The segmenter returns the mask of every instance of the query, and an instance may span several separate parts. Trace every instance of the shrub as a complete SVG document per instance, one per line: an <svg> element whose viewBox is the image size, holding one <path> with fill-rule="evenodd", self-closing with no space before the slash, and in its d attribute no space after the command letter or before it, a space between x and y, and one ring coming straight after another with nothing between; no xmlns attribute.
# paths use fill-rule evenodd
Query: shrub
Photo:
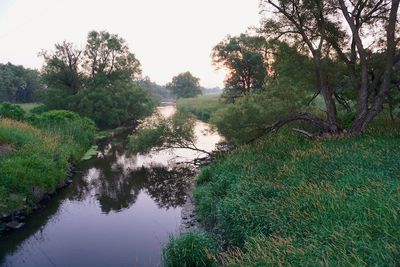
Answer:
<svg viewBox="0 0 400 267"><path fill-rule="evenodd" d="M17 120L22 120L25 118L26 112L18 105L5 102L1 104L0 105L0 117L9 118Z"/></svg>
<svg viewBox="0 0 400 267"><path fill-rule="evenodd" d="M176 266L193 267L199 267L203 266L207 267L216 266L215 255L217 249L215 240L207 234L199 232L189 232L183 234L177 238L172 236L163 252L164 264L168 267Z"/></svg>
<svg viewBox="0 0 400 267"><path fill-rule="evenodd" d="M42 104L39 104L39 105L31 109L30 112L33 114L39 114L43 113L47 111L49 111L49 109L46 105Z"/></svg>
<svg viewBox="0 0 400 267"><path fill-rule="evenodd" d="M151 114L156 104L147 90L134 83L121 82L115 81L106 86L100 85L80 91L74 98L72 110L93 120L100 128L111 128L120 126L128 121L141 119Z"/></svg>
<svg viewBox="0 0 400 267"><path fill-rule="evenodd" d="M219 132L229 140L238 144L245 143L255 138L265 134L265 128L271 125L283 117L297 112L304 104L298 100L302 92L292 91L286 88L282 88L278 85L271 85L267 90L249 94L239 99L233 104L228 104L223 108L216 111L211 118L210 122L217 127Z"/></svg>

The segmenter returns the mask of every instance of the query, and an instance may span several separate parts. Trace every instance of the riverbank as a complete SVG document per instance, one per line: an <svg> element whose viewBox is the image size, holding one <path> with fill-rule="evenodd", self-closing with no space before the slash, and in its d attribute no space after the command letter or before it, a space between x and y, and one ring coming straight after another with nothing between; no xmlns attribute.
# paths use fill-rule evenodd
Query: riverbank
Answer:
<svg viewBox="0 0 400 267"><path fill-rule="evenodd" d="M56 192L70 183L73 170L72 165L77 162L93 143L95 127L89 121L69 112L61 111L52 111L39 116L31 123L2 118L0 122L0 146L7 149L2 149L0 156L0 208L1 219L0 231L22 228L26 218L32 211L37 209L42 202L50 199Z"/></svg>
<svg viewBox="0 0 400 267"><path fill-rule="evenodd" d="M194 192L197 212L208 233L192 233L184 234L179 238L172 238L165 251L167 263L191 264L197 262L205 262L202 266L237 266L288 265L292 264L303 265L394 265L400 257L398 233L400 230L398 212L400 204L399 192L400 154L400 130L398 125L390 122L376 122L364 136L355 138L329 139L310 141L284 130L277 134L268 136L251 145L242 146L222 157L203 169L197 180L197 186ZM193 247L197 248L191 253Z"/></svg>
<svg viewBox="0 0 400 267"><path fill-rule="evenodd" d="M223 108L227 105L221 100L219 95L211 96L201 96L194 98L182 98L177 101L176 105L178 110L184 112L188 112L192 114L201 121L208 122L212 115L217 111Z"/></svg>

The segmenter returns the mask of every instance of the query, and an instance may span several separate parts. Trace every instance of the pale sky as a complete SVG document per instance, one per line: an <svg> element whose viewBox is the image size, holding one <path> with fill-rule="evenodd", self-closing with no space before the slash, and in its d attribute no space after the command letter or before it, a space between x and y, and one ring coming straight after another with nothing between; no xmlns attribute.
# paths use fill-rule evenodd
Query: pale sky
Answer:
<svg viewBox="0 0 400 267"><path fill-rule="evenodd" d="M225 71L216 71L212 65L210 56L212 48L228 34L235 35L245 32L249 26L258 26L260 19L258 4L259 0L104 0L0 0L0 64L9 62L31 68L40 68L44 60L37 57L37 53L43 49L51 50L55 43L65 40L75 43L79 47L83 49L87 34L91 30L105 30L119 35L126 40L131 50L141 62L144 76L149 76L152 80L162 84L169 82L176 74L187 71L200 78L201 85L208 87L218 86L222 87Z"/></svg>

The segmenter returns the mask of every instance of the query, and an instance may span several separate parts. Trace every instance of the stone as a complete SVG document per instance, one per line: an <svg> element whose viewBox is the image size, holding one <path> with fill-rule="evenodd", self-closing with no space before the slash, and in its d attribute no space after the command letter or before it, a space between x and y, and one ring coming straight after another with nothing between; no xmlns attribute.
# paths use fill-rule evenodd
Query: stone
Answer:
<svg viewBox="0 0 400 267"><path fill-rule="evenodd" d="M17 230L15 229L19 229L25 225L25 223L19 222L14 220L6 224L6 227L10 229Z"/></svg>

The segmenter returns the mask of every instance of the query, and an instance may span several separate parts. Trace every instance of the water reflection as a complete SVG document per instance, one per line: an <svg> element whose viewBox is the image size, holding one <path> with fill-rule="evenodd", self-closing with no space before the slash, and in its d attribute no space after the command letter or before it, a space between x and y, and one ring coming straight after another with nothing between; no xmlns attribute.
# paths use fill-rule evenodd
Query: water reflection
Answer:
<svg viewBox="0 0 400 267"><path fill-rule="evenodd" d="M25 227L19 231L11 232L0 238L0 266L157 266L160 262L160 252L168 237L179 229L181 218L181 207L185 202L186 194L191 186L190 179L193 175L193 168L181 163L189 161L202 155L193 151L177 150L153 152L149 154L129 156L125 150L127 140L126 135L100 144L98 155L94 158L78 165L79 173L74 177L72 186L58 194L43 210L30 217ZM208 125L199 122L195 125L199 148L211 150L220 137L207 131ZM160 110L165 115L172 115L174 107L166 107Z"/></svg>
<svg viewBox="0 0 400 267"><path fill-rule="evenodd" d="M135 202L139 193L143 190L155 201L160 208L164 208L177 207L183 205L185 201L186 193L190 186L190 179L193 175L193 169L189 166L185 167L173 168L160 164L150 168L143 165L139 167L137 159L144 156L129 157L124 151L124 141L118 140L101 146L97 157L89 162L82 179L76 181L73 185L75 188L69 198L70 200L81 201L91 196L99 202L102 212L107 213L113 211L117 212L131 207Z"/></svg>

